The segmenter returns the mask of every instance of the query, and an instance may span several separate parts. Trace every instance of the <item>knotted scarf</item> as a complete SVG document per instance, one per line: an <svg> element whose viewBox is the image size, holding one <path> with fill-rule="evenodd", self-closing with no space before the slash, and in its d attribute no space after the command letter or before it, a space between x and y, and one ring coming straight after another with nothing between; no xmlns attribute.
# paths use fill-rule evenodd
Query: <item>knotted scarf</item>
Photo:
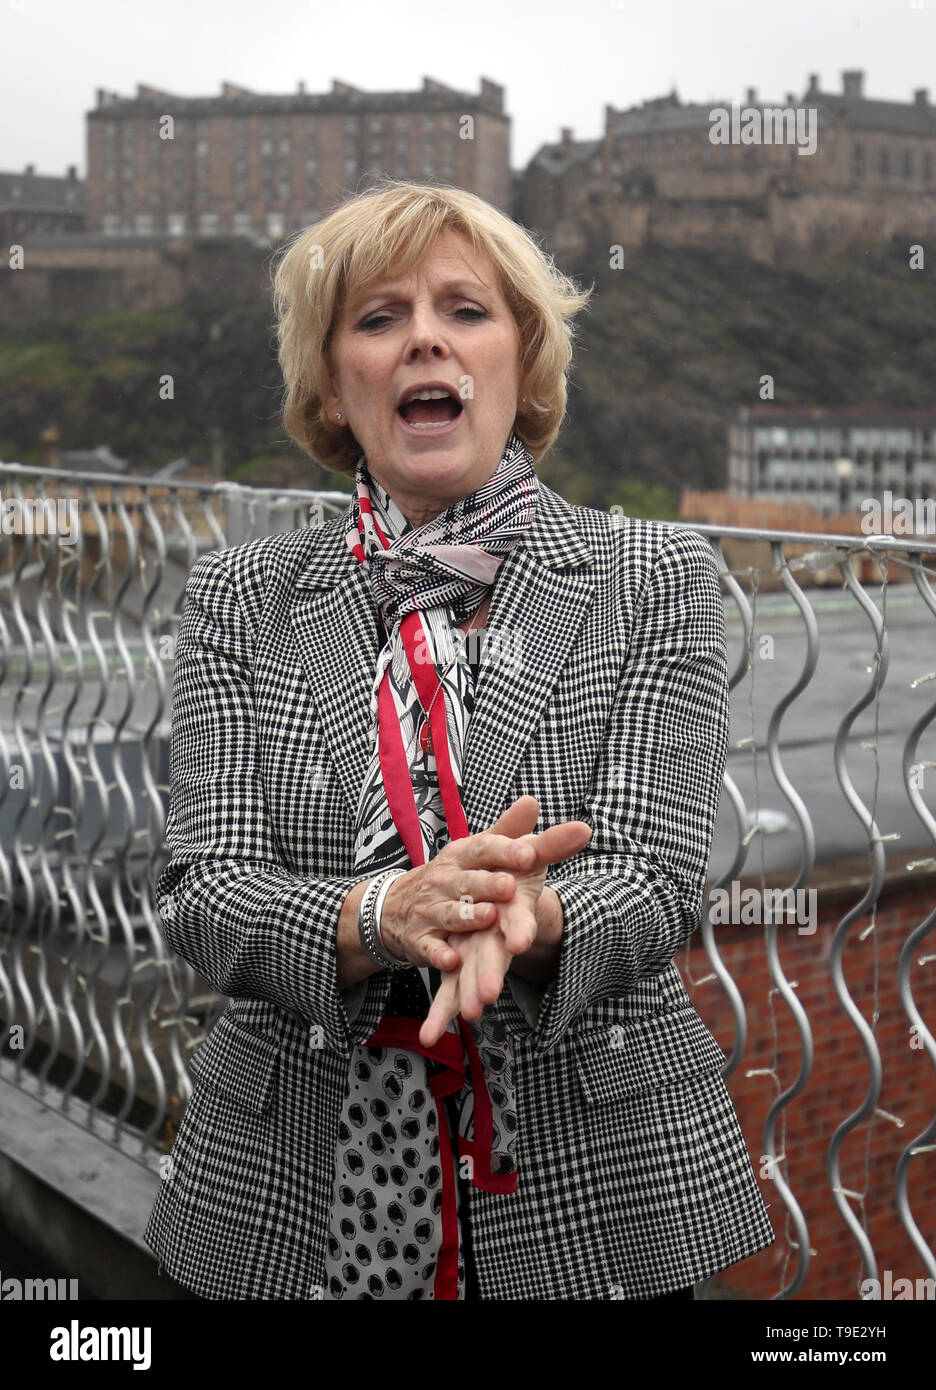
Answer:
<svg viewBox="0 0 936 1390"><path fill-rule="evenodd" d="M500 565L532 522L537 492L534 460L518 436L511 433L495 472L478 490L450 504L438 517L413 528L385 488L371 476L364 455L358 460L345 537L353 555L364 566L390 639L379 655L370 703L372 751L360 796L355 826L355 873L426 864L450 840L470 834L462 803L462 773L468 718L474 706L474 679L470 664L457 658L457 625L476 613L490 590ZM502 1025L489 1018L486 1006L478 1020L453 1019L435 1045L427 1049L418 1039L422 1019L386 1014L365 1047L402 1047L440 1064L428 1081L437 1104L443 1175L442 1220L443 1239L434 1287L435 1298L457 1298L458 1222L453 1160L443 1102L445 1095L457 1095L459 1159L467 1159L472 1184L486 1192L509 1193L517 1189L514 1071ZM419 744L425 709L430 710L431 743ZM431 996L430 971L418 970ZM438 783L425 773L434 766Z"/></svg>

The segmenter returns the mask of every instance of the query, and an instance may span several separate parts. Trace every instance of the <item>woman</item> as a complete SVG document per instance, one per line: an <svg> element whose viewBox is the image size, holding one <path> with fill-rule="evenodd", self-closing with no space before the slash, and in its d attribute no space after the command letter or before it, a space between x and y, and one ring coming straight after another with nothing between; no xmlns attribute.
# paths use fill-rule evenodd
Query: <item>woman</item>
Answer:
<svg viewBox="0 0 936 1390"><path fill-rule="evenodd" d="M168 840L172 855L155 888L169 944L232 1003L190 1062L196 1081L145 1236L171 1276L203 1298L583 1299L688 1297L695 1282L769 1245L774 1237L721 1071L726 1059L689 1000L672 956L697 927L727 745L726 649L719 585L710 547L690 531L572 507L537 479L534 464L553 443L564 415L574 313L587 301L518 226L472 194L387 180L292 239L275 273L286 431L309 456L354 476L355 493L344 517L203 555L191 570L175 656Z"/></svg>

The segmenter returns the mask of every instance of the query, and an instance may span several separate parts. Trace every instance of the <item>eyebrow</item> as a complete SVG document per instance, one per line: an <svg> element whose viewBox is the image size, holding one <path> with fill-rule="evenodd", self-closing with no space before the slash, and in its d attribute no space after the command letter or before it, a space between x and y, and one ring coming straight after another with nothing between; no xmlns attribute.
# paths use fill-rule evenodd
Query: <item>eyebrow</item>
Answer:
<svg viewBox="0 0 936 1390"><path fill-rule="evenodd" d="M444 282L439 289L443 293L456 293L467 298L478 297L478 291L486 292L488 288L479 281L467 280L463 278L456 278ZM359 312L372 300L394 295L398 292L401 281L388 281L376 285L369 290L363 298L352 302L351 306L354 312Z"/></svg>

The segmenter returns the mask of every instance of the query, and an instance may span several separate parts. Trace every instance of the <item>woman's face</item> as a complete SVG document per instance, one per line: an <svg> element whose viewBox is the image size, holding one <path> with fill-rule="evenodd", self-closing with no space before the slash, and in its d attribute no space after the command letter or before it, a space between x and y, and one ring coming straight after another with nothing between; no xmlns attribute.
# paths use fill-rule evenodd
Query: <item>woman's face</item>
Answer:
<svg viewBox="0 0 936 1390"><path fill-rule="evenodd" d="M418 267L407 277L385 279L358 297L352 292L335 323L330 356L333 392L326 402L332 421L339 410L366 455L368 468L414 525L422 524L485 483L497 467L518 411L520 344L516 322L497 285L495 266L462 235L443 231ZM409 420L398 410L407 393L426 383L442 383L455 399L427 402L408 407Z"/></svg>

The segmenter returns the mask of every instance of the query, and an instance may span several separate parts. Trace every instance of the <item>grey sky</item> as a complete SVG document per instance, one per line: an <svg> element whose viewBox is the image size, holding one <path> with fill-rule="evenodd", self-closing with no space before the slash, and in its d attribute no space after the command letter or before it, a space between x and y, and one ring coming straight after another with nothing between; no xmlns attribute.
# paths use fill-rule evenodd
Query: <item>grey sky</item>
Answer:
<svg viewBox="0 0 936 1390"><path fill-rule="evenodd" d="M818 72L825 90L840 90L842 69L864 68L866 96L910 100L912 88L926 86L936 100L936 0L640 0L476 0L460 4L355 0L0 0L0 169L13 170L34 162L39 173L62 173L71 162L85 175L84 117L99 86L131 96L140 82L188 95L215 94L224 79L261 91L292 92L301 78L309 92L326 91L335 77L370 90L419 88L424 75L475 92L482 74L503 85L512 122L511 167L522 167L542 143L557 139L560 126L572 126L577 138L595 138L602 130L605 102L621 107L676 89L683 100L741 101L750 85L767 101L782 101L787 91L802 92L810 72Z"/></svg>

